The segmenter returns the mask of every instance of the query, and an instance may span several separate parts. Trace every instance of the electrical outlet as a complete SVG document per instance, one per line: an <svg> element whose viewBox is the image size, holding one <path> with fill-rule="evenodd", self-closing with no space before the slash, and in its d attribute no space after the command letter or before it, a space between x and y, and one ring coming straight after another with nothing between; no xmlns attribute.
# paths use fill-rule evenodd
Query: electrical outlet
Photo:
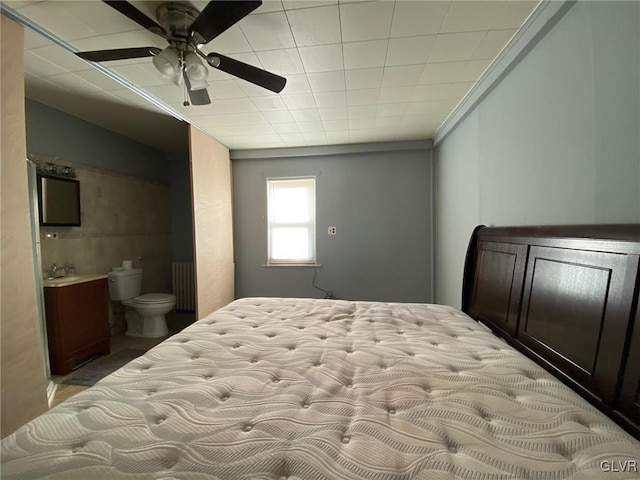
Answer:
<svg viewBox="0 0 640 480"><path fill-rule="evenodd" d="M335 226L331 226L329 227L328 228L328 235L336 235L337 231L337 228Z"/></svg>

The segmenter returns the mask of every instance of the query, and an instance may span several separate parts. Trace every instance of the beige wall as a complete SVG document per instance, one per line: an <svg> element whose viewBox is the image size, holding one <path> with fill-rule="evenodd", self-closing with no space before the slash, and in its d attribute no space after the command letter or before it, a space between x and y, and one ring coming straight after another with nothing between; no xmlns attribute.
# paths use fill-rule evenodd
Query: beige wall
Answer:
<svg viewBox="0 0 640 480"><path fill-rule="evenodd" d="M234 299L233 227L232 222L231 164L228 149L193 127L189 128L194 234L194 253L196 276L196 317L201 319Z"/></svg>
<svg viewBox="0 0 640 480"><path fill-rule="evenodd" d="M134 268L143 268L143 293L171 291L171 216L169 187L158 182L133 177L60 160L55 163L74 167L80 182L81 202L81 227L41 227L40 231L43 274L54 263L60 266L70 263L76 267L77 273L105 273L115 266L120 266L123 260L133 260ZM46 233L58 232L58 239L46 238Z"/></svg>
<svg viewBox="0 0 640 480"><path fill-rule="evenodd" d="M1 131L0 164L1 241L0 330L1 356L1 421L0 433L3 438L34 417L47 410L46 383L37 308L27 180L24 100L23 43L23 28L2 14L0 29L1 41Z"/></svg>

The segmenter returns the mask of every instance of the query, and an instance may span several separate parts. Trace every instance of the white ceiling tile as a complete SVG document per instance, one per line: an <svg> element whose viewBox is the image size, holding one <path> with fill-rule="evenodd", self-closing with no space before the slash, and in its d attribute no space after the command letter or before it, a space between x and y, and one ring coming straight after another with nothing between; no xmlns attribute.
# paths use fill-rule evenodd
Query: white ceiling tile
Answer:
<svg viewBox="0 0 640 480"><path fill-rule="evenodd" d="M375 127L375 117L366 117L354 118L350 117L348 121L350 130L366 129Z"/></svg>
<svg viewBox="0 0 640 480"><path fill-rule="evenodd" d="M295 42L284 12L273 12L275 13L255 14L249 15L243 19L239 25L245 37L248 41L254 51L268 50L295 47Z"/></svg>
<svg viewBox="0 0 640 480"><path fill-rule="evenodd" d="M280 96L264 96L262 97L251 97L251 100L256 106L259 111L287 110L287 108L285 104Z"/></svg>
<svg viewBox="0 0 640 480"><path fill-rule="evenodd" d="M406 111L406 115L423 115L425 116L433 114L438 108L441 102L437 101L426 101L424 102L412 102L408 107Z"/></svg>
<svg viewBox="0 0 640 480"><path fill-rule="evenodd" d="M483 59L494 59L511 38L515 32L514 30L497 30L495 31L489 31L484 38L473 55L472 59L476 60Z"/></svg>
<svg viewBox="0 0 640 480"><path fill-rule="evenodd" d="M436 35L429 35L427 36L422 36L390 39L385 64L387 66L405 65L420 64L424 64L428 59L436 39Z"/></svg>
<svg viewBox="0 0 640 480"><path fill-rule="evenodd" d="M432 84L451 83L456 81L460 77L468 62L462 61L460 62L448 62L429 64L425 65L418 83L424 85Z"/></svg>
<svg viewBox="0 0 640 480"><path fill-rule="evenodd" d="M330 5L337 5L337 0L318 1L310 0L283 0L283 5L286 10L292 10L306 8L306 9L311 8Z"/></svg>
<svg viewBox="0 0 640 480"><path fill-rule="evenodd" d="M349 126L348 120L344 119L339 120L331 120L323 121L324 129L326 132L335 131L346 131Z"/></svg>
<svg viewBox="0 0 640 480"><path fill-rule="evenodd" d="M142 105L147 105L149 102L141 96L133 91L126 88L122 88L120 89L107 92L113 96L123 101L128 104L137 106Z"/></svg>
<svg viewBox="0 0 640 480"><path fill-rule="evenodd" d="M234 137L234 141L238 144L231 144L229 148L238 148L240 147L248 149L255 148L273 148L282 146L282 141L276 135L239 135Z"/></svg>
<svg viewBox="0 0 640 480"><path fill-rule="evenodd" d="M338 91L345 90L345 76L344 71L340 70L341 71L328 72L312 73L306 74L311 87L314 92L319 92Z"/></svg>
<svg viewBox="0 0 640 480"><path fill-rule="evenodd" d="M376 117L397 116L402 116L405 112L410 104L405 102L406 103L398 103L380 104L377 106Z"/></svg>
<svg viewBox="0 0 640 480"><path fill-rule="evenodd" d="M471 32L469 33L459 33L438 35L429 59L429 63L446 62L469 60L473 56L481 42L485 36L485 32Z"/></svg>
<svg viewBox="0 0 640 480"><path fill-rule="evenodd" d="M287 94L292 94L305 93L312 92L308 82L306 74L297 74L293 75L286 75L287 82L284 90L280 93Z"/></svg>
<svg viewBox="0 0 640 480"><path fill-rule="evenodd" d="M348 118L347 107L337 107L335 108L318 108L319 114L322 121L329 121L344 120Z"/></svg>
<svg viewBox="0 0 640 480"><path fill-rule="evenodd" d="M391 87L415 85L417 84L424 68L424 65L412 65L408 66L385 67L382 84L383 87Z"/></svg>
<svg viewBox="0 0 640 480"><path fill-rule="evenodd" d="M125 65L108 67L110 70L128 80L138 86L143 87L161 85L165 84L168 82L155 68L148 64L141 64L137 65Z"/></svg>
<svg viewBox="0 0 640 480"><path fill-rule="evenodd" d="M88 63L76 56L56 45L49 45L51 46L42 47L30 50L29 53L42 58L54 64L66 72L74 72L93 69L93 67Z"/></svg>
<svg viewBox="0 0 640 480"><path fill-rule="evenodd" d="M153 46L164 49L168 46L167 42L162 38L146 30L140 29L132 31L112 34L99 36L93 36L69 41L69 43L79 51L86 51L117 48L124 48L145 46ZM108 62L109 66L117 63L115 62ZM140 62L140 59L134 59L135 61ZM151 62L150 57L147 61Z"/></svg>
<svg viewBox="0 0 640 480"><path fill-rule="evenodd" d="M342 29L342 38L344 42L352 42L388 38L391 26L391 21L394 8L394 2L376 2L374 3L357 3L340 5L340 18Z"/></svg>
<svg viewBox="0 0 640 480"><path fill-rule="evenodd" d="M378 103L378 101L381 89L365 89L361 90L351 90L347 91L347 103L349 106L368 105L374 105Z"/></svg>
<svg viewBox="0 0 640 480"><path fill-rule="evenodd" d="M503 12L492 26L493 29L518 29L540 2L536 1L517 0L519 1L510 0Z"/></svg>
<svg viewBox="0 0 640 480"><path fill-rule="evenodd" d="M317 108L312 108L314 109L309 109L289 110L290 115L293 117L294 121L298 122L316 121L320 120L320 116Z"/></svg>
<svg viewBox="0 0 640 480"><path fill-rule="evenodd" d="M351 143L368 143L372 141L372 139L378 139L372 127L368 129L349 130L349 134Z"/></svg>
<svg viewBox="0 0 640 480"><path fill-rule="evenodd" d="M397 130L401 122L402 116L386 116L382 117L375 117L375 128L393 129Z"/></svg>
<svg viewBox="0 0 640 480"><path fill-rule="evenodd" d="M300 133L284 133L279 135L280 138L287 143L287 146L296 146L301 143L305 143L304 136Z"/></svg>
<svg viewBox="0 0 640 480"><path fill-rule="evenodd" d="M316 103L319 108L337 108L346 106L346 91L337 91L335 92L320 92L314 93Z"/></svg>
<svg viewBox="0 0 640 480"><path fill-rule="evenodd" d="M247 98L238 98L236 99L212 99L210 109L218 113L243 113L255 111L257 110L254 104ZM155 88L154 86L149 88Z"/></svg>
<svg viewBox="0 0 640 480"><path fill-rule="evenodd" d="M341 44L326 45L298 48L305 69L307 73L339 70L343 70L343 56Z"/></svg>
<svg viewBox="0 0 640 480"><path fill-rule="evenodd" d="M216 135L231 135L235 136L246 135L272 135L276 133L272 126L268 124L263 124L259 125L247 125L225 126L214 127Z"/></svg>
<svg viewBox="0 0 640 480"><path fill-rule="evenodd" d="M229 55L251 51L251 48L248 42L238 24L235 24L201 48L201 50L207 53L214 52L225 55Z"/></svg>
<svg viewBox="0 0 640 480"><path fill-rule="evenodd" d="M30 51L26 51L24 55L24 67L25 71L32 75L39 77L46 77L52 75L66 73L66 70L55 63L47 60L46 58L36 55Z"/></svg>
<svg viewBox="0 0 640 480"><path fill-rule="evenodd" d="M289 49L274 50L255 52L258 58L266 70L279 75L283 76L291 74L297 74L304 73L304 69L297 48L291 48Z"/></svg>
<svg viewBox="0 0 640 480"><path fill-rule="evenodd" d="M208 127L243 125L258 125L268 123L261 113L255 112L248 112L250 113L230 114L227 115L219 114L200 116L197 119L199 124Z"/></svg>
<svg viewBox="0 0 640 480"><path fill-rule="evenodd" d="M300 132L300 129L298 128L298 124L294 122L295 123L286 123L272 124L273 129L278 133L293 133Z"/></svg>
<svg viewBox="0 0 640 480"><path fill-rule="evenodd" d="M47 77L47 81L60 86L62 89L84 95L91 94L102 91L101 88L83 79L72 73L67 73L63 74L57 75Z"/></svg>
<svg viewBox="0 0 640 480"><path fill-rule="evenodd" d="M386 103L405 103L411 101L411 98L416 87L410 86L405 86L401 87L396 87L382 88L380 91L379 103L383 104Z"/></svg>
<svg viewBox="0 0 640 480"><path fill-rule="evenodd" d="M327 145L327 138L324 132L304 132L303 136L309 145Z"/></svg>
<svg viewBox="0 0 640 480"><path fill-rule="evenodd" d="M38 25L49 31L62 33L67 40L94 36L96 33L91 28L74 16L70 10L66 7L65 2L41 2L26 6L20 9L20 13L25 16ZM103 6L104 10L108 10L111 7Z"/></svg>
<svg viewBox="0 0 640 480"><path fill-rule="evenodd" d="M166 103L177 103L179 104L183 102L184 92L184 87L178 86L172 83L168 82L166 85L162 85L146 87L145 91L152 95L154 97Z"/></svg>
<svg viewBox="0 0 640 480"><path fill-rule="evenodd" d="M412 100L414 102L422 102L442 100L450 98L451 83L446 83L444 84L437 84L420 86L416 87Z"/></svg>
<svg viewBox="0 0 640 480"><path fill-rule="evenodd" d="M209 82L209 86L208 90L211 97L213 98L220 99L239 98L246 97L246 95L235 80L225 80L221 81Z"/></svg>
<svg viewBox="0 0 640 480"><path fill-rule="evenodd" d="M388 40L371 41L348 43L343 43L344 57L344 69L358 69L378 67L383 67L385 63L385 59L387 51Z"/></svg>
<svg viewBox="0 0 640 480"><path fill-rule="evenodd" d="M460 74L456 80L464 82L473 82L477 81L484 72L491 62L488 58L487 60L473 60L466 63L463 70L460 73Z"/></svg>
<svg viewBox="0 0 640 480"><path fill-rule="evenodd" d="M53 44L49 40L29 29L24 29L24 49L28 50L45 46Z"/></svg>
<svg viewBox="0 0 640 480"><path fill-rule="evenodd" d="M376 115L377 105L360 105L358 106L352 106L348 107L348 116L349 120L355 119L374 118Z"/></svg>
<svg viewBox="0 0 640 480"><path fill-rule="evenodd" d="M314 96L309 93L304 94L280 95L283 101L289 110L313 108L316 107Z"/></svg>
<svg viewBox="0 0 640 480"><path fill-rule="evenodd" d="M349 134L347 130L343 131L331 131L325 133L328 142L335 145L340 144L344 144L349 143L350 139Z"/></svg>
<svg viewBox="0 0 640 480"><path fill-rule="evenodd" d="M283 123L289 123L294 122L294 119L290 112L286 110L281 111L265 111L261 113L267 121L272 124Z"/></svg>
<svg viewBox="0 0 640 480"><path fill-rule="evenodd" d="M340 20L338 9L338 5L330 6L315 8L307 8L287 11L286 14L297 45L299 47L330 44L341 43Z"/></svg>
<svg viewBox="0 0 640 480"><path fill-rule="evenodd" d="M474 82L459 82L451 85L448 96L444 100L450 99L459 100L463 98L469 90L474 84Z"/></svg>
<svg viewBox="0 0 640 480"><path fill-rule="evenodd" d="M96 69L92 69L86 71L78 72L77 71L75 75L86 81L91 83L101 90L106 91L112 90L116 90L122 88L122 85L106 75L102 72Z"/></svg>
<svg viewBox="0 0 640 480"><path fill-rule="evenodd" d="M493 25L505 9L507 2L494 0L490 1L456 1L452 2L451 6L443 23L441 28L440 33L450 33L467 32L481 30L489 30Z"/></svg>
<svg viewBox="0 0 640 480"><path fill-rule="evenodd" d="M445 1L397 1L395 7L391 32L391 37L402 37L423 35L439 33L441 26L448 11L451 2Z"/></svg>
<svg viewBox="0 0 640 480"><path fill-rule="evenodd" d="M281 0L263 0L262 5L255 10L252 15L267 13L278 11L283 11L283 6Z"/></svg>
<svg viewBox="0 0 640 480"><path fill-rule="evenodd" d="M345 70L346 85L347 89L352 90L360 89L377 88L382 86L383 68L371 68L369 69Z"/></svg>
<svg viewBox="0 0 640 480"><path fill-rule="evenodd" d="M311 122L298 122L297 124L300 131L304 133L317 132L324 132L324 127L322 121L313 121Z"/></svg>

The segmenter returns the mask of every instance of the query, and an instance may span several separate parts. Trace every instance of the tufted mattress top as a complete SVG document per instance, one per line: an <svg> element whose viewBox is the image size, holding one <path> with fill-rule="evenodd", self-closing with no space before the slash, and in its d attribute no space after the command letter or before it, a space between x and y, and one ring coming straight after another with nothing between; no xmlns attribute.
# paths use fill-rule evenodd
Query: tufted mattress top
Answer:
<svg viewBox="0 0 640 480"><path fill-rule="evenodd" d="M185 329L88 389L42 415L2 441L2 479L52 478L69 480L106 479L369 479L564 479L637 478L640 444L564 385L461 312L446 306L300 299L252 298L239 300Z"/></svg>

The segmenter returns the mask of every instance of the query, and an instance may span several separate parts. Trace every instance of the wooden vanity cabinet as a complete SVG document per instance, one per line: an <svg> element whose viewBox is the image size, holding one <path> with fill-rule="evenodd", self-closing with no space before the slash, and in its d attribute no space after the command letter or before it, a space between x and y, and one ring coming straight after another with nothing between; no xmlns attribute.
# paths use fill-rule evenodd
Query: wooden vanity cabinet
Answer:
<svg viewBox="0 0 640 480"><path fill-rule="evenodd" d="M76 366L87 359L97 354L108 354L110 350L110 333L108 315L108 293L107 278L94 280L65 286L45 287L44 292L48 343L51 373L55 375L67 375Z"/></svg>

